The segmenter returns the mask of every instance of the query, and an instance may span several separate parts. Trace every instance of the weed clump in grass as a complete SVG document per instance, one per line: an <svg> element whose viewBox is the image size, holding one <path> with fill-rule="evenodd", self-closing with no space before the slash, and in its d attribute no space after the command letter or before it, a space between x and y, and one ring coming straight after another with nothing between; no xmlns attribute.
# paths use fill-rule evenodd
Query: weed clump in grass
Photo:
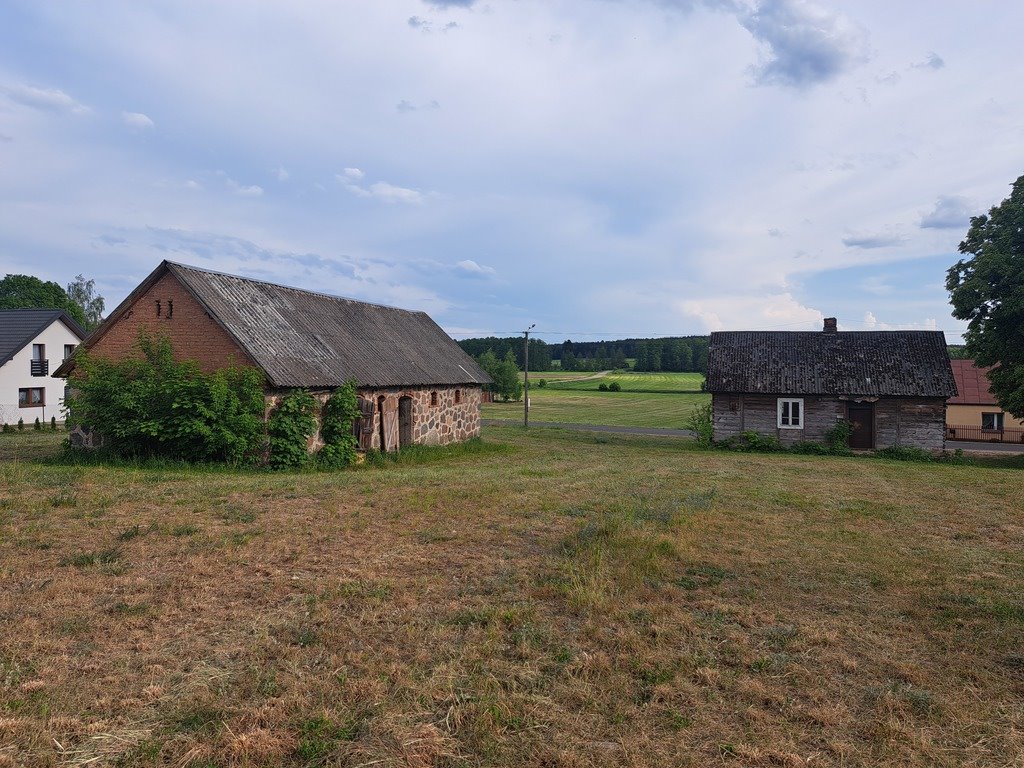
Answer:
<svg viewBox="0 0 1024 768"><path fill-rule="evenodd" d="M61 560L61 565L70 565L81 568L100 565L109 565L117 562L122 557L123 553L120 548L108 548L108 549L84 552L71 556L65 558Z"/></svg>

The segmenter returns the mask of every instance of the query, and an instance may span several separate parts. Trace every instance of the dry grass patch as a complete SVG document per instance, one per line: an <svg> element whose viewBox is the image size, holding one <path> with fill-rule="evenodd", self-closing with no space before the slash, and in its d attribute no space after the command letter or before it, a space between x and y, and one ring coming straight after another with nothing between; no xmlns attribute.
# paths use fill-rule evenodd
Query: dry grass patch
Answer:
<svg viewBox="0 0 1024 768"><path fill-rule="evenodd" d="M0 765L49 766L591 766L1013 765L1024 752L1024 527L1019 506L1020 473L1005 469L810 457L700 453L687 443L494 428L481 447L439 455L429 453L337 474L240 473L182 468L65 467L17 457L23 444L0 442L0 696ZM52 502L62 488L75 504Z"/></svg>

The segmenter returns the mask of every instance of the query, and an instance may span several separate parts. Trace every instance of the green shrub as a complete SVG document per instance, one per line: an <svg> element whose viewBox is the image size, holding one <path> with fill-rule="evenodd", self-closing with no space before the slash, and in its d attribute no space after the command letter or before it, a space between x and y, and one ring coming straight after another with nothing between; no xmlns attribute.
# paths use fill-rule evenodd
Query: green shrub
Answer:
<svg viewBox="0 0 1024 768"><path fill-rule="evenodd" d="M607 383L603 382L598 386L598 390L604 392L609 391L609 387Z"/></svg>
<svg viewBox="0 0 1024 768"><path fill-rule="evenodd" d="M874 456L879 458L902 461L933 462L938 459L931 451L915 447L892 446L890 447L881 449L874 451Z"/></svg>
<svg viewBox="0 0 1024 768"><path fill-rule="evenodd" d="M851 423L845 419L838 422L831 428L825 432L825 441L830 453L837 455L842 455L851 453L849 443L853 428Z"/></svg>
<svg viewBox="0 0 1024 768"><path fill-rule="evenodd" d="M57 431L57 423L56 418L55 416L51 416L50 425L51 431Z"/></svg>
<svg viewBox="0 0 1024 768"><path fill-rule="evenodd" d="M288 468L301 467L309 461L308 442L315 432L317 424L315 416L318 401L306 390L296 390L284 396L267 421L267 433L269 437L269 464L276 468Z"/></svg>
<svg viewBox="0 0 1024 768"><path fill-rule="evenodd" d="M686 424L687 428L695 433L698 444L704 447L711 447L713 440L713 415L711 403L706 403L697 407L690 413Z"/></svg>
<svg viewBox="0 0 1024 768"><path fill-rule="evenodd" d="M192 461L224 461L234 463L257 460L262 450L264 401L262 375L253 368L232 368L208 374L201 371L195 361L175 361L170 343L166 338L154 339L141 333L138 344L140 356L116 362L95 358L87 354L78 354L73 393L68 399L69 420L73 423L95 428L107 439L108 451L120 457L156 457Z"/></svg>
<svg viewBox="0 0 1024 768"><path fill-rule="evenodd" d="M8 433L12 431L12 426L5 422L2 425L2 432L4 433Z"/></svg>
<svg viewBox="0 0 1024 768"><path fill-rule="evenodd" d="M621 391L621 386L619 382L613 380L608 386L608 390L613 392L617 392Z"/></svg>
<svg viewBox="0 0 1024 768"><path fill-rule="evenodd" d="M42 428L41 423L39 417L36 417L34 422L34 426L33 427L34 431L41 431Z"/></svg>
<svg viewBox="0 0 1024 768"><path fill-rule="evenodd" d="M776 452L784 450L776 437L762 435L754 431L747 430L722 442L720 445L726 449L741 452Z"/></svg>
<svg viewBox="0 0 1024 768"><path fill-rule="evenodd" d="M543 378L539 379L537 384L538 388L545 388L547 385L547 380Z"/></svg>
<svg viewBox="0 0 1024 768"><path fill-rule="evenodd" d="M23 418L19 418L17 426L19 432L20 431L24 431L24 422Z"/></svg>
<svg viewBox="0 0 1024 768"><path fill-rule="evenodd" d="M324 445L318 453L318 463L326 467L339 468L351 465L356 461L358 441L352 430L353 423L360 414L355 382L350 380L336 390L323 407L321 417L321 435Z"/></svg>

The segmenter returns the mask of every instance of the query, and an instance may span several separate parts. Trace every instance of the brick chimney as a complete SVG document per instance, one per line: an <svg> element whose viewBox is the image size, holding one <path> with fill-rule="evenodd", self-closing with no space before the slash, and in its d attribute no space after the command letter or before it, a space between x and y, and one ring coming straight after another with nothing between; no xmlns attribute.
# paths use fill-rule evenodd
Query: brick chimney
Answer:
<svg viewBox="0 0 1024 768"><path fill-rule="evenodd" d="M837 318L825 318L824 323L823 332L828 333L837 333Z"/></svg>

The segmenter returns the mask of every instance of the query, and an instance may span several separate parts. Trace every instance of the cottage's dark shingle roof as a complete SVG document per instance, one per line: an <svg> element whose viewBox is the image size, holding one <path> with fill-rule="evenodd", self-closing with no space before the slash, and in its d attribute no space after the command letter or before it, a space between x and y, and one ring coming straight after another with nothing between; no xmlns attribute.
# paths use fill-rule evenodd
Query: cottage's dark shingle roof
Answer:
<svg viewBox="0 0 1024 768"><path fill-rule="evenodd" d="M957 392L949 362L944 333L937 331L805 332L755 331L751 332L713 332L710 338L707 387L710 392L812 395L840 395L950 397Z"/></svg>
<svg viewBox="0 0 1024 768"><path fill-rule="evenodd" d="M361 387L422 386L490 383L490 377L425 313L358 301L235 276L165 261L111 314L106 323L114 323L139 295L170 271L264 372L270 384L276 387L337 387L352 377ZM84 343L87 348L106 331L103 325ZM71 367L62 366L55 375L66 375Z"/></svg>
<svg viewBox="0 0 1024 768"><path fill-rule="evenodd" d="M6 365L16 354L56 320L60 320L81 339L87 334L72 317L62 310L56 309L13 309L9 310L0 310L0 366Z"/></svg>

